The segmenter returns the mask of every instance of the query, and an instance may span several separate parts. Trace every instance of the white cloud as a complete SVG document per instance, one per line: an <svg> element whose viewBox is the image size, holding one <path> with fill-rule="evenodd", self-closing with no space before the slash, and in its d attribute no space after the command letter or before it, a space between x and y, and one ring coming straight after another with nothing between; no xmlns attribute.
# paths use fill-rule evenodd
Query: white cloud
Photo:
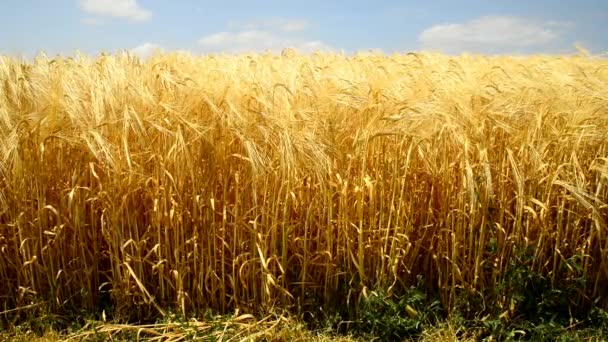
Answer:
<svg viewBox="0 0 608 342"><path fill-rule="evenodd" d="M535 50L552 47L559 42L561 29L565 28L569 24L552 21L538 21L524 18L507 16L485 16L467 22L436 25L425 30L418 36L422 49L439 50L448 53L472 52L489 53L508 53Z"/></svg>
<svg viewBox="0 0 608 342"><path fill-rule="evenodd" d="M275 52L279 51L285 48L292 48L301 52L312 52L318 50L329 50L328 46L322 42L317 40L306 40L279 34L268 31L254 30L231 32L219 32L204 37L199 40L199 44L206 52L222 52L237 53L269 50Z"/></svg>
<svg viewBox="0 0 608 342"><path fill-rule="evenodd" d="M144 21L149 19L153 15L150 11L143 8L138 4L137 0L80 0L80 7L86 12L93 15L119 17L135 21Z"/></svg>
<svg viewBox="0 0 608 342"><path fill-rule="evenodd" d="M217 32L203 37L198 41L200 47L206 52L220 52L235 53L267 51L278 52L285 48L292 48L301 52L307 53L319 50L330 50L331 48L321 41L308 39L302 37L301 33L309 27L309 23L304 20L297 20L274 17L273 18L261 19L256 21L240 22L229 22L228 27L230 31Z"/></svg>
<svg viewBox="0 0 608 342"><path fill-rule="evenodd" d="M276 17L269 17L256 20L247 21L243 22L231 21L228 24L228 28L234 30L271 30L285 32L300 32L304 31L310 27L310 23L306 20L300 19L295 19Z"/></svg>
<svg viewBox="0 0 608 342"><path fill-rule="evenodd" d="M146 42L130 50L131 53L138 56L142 58L146 58L152 55L157 50L161 51L163 50L160 46L160 45L154 43Z"/></svg>
<svg viewBox="0 0 608 342"><path fill-rule="evenodd" d="M285 32L295 32L302 31L306 30L309 26L309 22L302 20L294 20L283 23L282 27Z"/></svg>

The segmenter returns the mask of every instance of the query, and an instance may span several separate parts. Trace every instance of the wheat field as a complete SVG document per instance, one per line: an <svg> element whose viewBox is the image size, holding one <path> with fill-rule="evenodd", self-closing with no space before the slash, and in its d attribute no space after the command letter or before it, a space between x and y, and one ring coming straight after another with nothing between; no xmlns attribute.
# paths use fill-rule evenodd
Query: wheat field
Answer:
<svg viewBox="0 0 608 342"><path fill-rule="evenodd" d="M530 252L529 266L554 283L583 276L586 281L572 303L606 302L608 274L608 60L586 56L450 56L432 53L383 55L287 54L215 55L158 54L145 61L128 54L50 58L42 55L29 62L0 56L0 260L0 312L43 302L54 310L114 308L114 312L133 318L163 316L170 307L188 313L204 310L262 312L353 306L379 288L396 295L419 283L452 309L463 291L501 299L496 285L507 275L509 264L522 248Z"/></svg>

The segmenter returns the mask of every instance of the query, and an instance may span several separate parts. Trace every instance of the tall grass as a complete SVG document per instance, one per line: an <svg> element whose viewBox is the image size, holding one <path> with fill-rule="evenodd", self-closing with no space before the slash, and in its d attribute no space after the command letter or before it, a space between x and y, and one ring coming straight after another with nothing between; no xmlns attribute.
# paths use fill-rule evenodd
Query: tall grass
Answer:
<svg viewBox="0 0 608 342"><path fill-rule="evenodd" d="M587 281L575 302L582 304L608 295L608 232L608 61L582 56L483 57L424 54L349 57L334 54L222 56L157 55L147 61L123 54L55 59L40 56L30 63L0 56L0 257L1 311L44 301L56 310L113 307L115 312L138 318L163 315L170 306L187 313L205 309L259 311L345 305L354 306L376 288L400 295L422 275L428 290L438 294L446 307L453 307L460 292L490 290L505 277L509 262L519 248L533 248L532 269L555 282L577 271L567 261L576 256Z"/></svg>

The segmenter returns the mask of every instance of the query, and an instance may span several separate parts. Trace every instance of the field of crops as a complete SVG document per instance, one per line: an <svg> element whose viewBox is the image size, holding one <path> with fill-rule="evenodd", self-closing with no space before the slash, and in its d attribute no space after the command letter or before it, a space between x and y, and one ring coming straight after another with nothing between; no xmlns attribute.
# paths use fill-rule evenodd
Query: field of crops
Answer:
<svg viewBox="0 0 608 342"><path fill-rule="evenodd" d="M482 57L429 54L376 55L298 54L288 51L281 55L193 56L182 54L157 55L146 61L125 54L53 59L42 56L29 63L0 56L0 311L42 303L57 312L79 308L92 311L104 309L135 319L163 316L171 307L188 314L204 310L258 312L308 310L312 308L357 308L358 302L380 290L397 297L415 285L436 296L446 311L459 305L459 298L481 298L503 309L506 316L518 310L518 300L504 295L513 289L496 286L512 277L513 264L522 265L551 285L572 284L566 307L596 303L604 307L608 294L608 82L608 60L583 56Z"/></svg>

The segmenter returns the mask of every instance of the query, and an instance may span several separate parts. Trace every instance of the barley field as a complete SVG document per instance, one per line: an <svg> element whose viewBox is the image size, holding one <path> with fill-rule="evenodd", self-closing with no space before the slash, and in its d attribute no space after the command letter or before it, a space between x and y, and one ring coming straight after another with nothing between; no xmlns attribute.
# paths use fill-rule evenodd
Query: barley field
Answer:
<svg viewBox="0 0 608 342"><path fill-rule="evenodd" d="M577 292L568 295L569 306L606 305L608 269L608 60L587 56L451 56L431 53L383 55L297 54L287 50L284 54L218 55L157 54L146 61L124 54L51 58L42 55L30 62L0 56L0 312L43 303L54 312L76 309L109 310L133 320L162 316L172 307L186 314L204 311L266 313L279 309L293 312L314 309L357 308L360 301L380 290L396 296L416 285L437 296L447 311L457 306L463 294L495 302L509 314L518 304L504 299L498 286L510 273L510 265L518 259L550 283L578 282Z"/></svg>

